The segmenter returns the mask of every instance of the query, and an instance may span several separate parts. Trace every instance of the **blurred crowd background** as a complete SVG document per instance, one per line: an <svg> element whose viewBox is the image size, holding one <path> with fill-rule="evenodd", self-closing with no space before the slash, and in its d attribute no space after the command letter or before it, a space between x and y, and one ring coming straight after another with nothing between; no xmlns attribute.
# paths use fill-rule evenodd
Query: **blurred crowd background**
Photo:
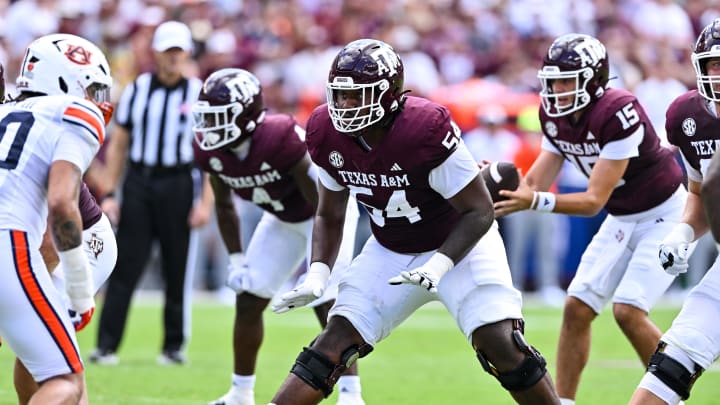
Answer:
<svg viewBox="0 0 720 405"><path fill-rule="evenodd" d="M448 106L477 159L515 161L519 167L528 168L539 143L537 116L539 83L536 74L546 50L554 37L574 31L594 35L606 45L611 65L611 86L632 90L647 110L659 134L664 137L664 110L676 96L695 86L695 74L689 59L693 43L701 28L720 14L720 0L267 0L102 0L91 2L72 0L0 0L0 60L4 65L10 93L26 46L36 37L57 31L81 35L97 44L107 53L116 83L113 89L115 98L136 75L153 67L150 43L154 28L163 21L178 20L190 26L195 44L194 57L188 72L202 79L219 67L240 67L254 72L262 82L266 107L273 111L292 113L302 124L314 107L324 102L326 77L330 63L341 46L357 38L374 37L395 46L405 65L405 88ZM551 245L535 243L509 257L518 286L526 290L540 290L550 282L546 302L555 302L571 277L582 251L602 218L554 218L538 229L501 224L509 247L540 236L552 241ZM198 289L219 290L224 276L223 248L212 225L207 228L196 274ZM562 192L584 187L584 179L568 168L556 186ZM707 269L714 244L703 242L693 258L701 262L690 269ZM702 276L693 272L679 281L678 288L693 284ZM555 260L545 260L549 248Z"/></svg>

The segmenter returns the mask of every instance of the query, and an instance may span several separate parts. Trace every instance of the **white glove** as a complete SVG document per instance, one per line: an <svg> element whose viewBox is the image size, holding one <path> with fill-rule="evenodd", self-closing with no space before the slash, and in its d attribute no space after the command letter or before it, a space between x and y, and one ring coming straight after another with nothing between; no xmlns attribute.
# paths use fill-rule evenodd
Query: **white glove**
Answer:
<svg viewBox="0 0 720 405"><path fill-rule="evenodd" d="M90 267L88 261L82 245L65 251L57 252L65 272L65 286L66 292L70 300L70 308L80 314L91 313L95 306L94 299L94 285Z"/></svg>
<svg viewBox="0 0 720 405"><path fill-rule="evenodd" d="M389 279L388 283L392 285L397 285L406 283L420 286L426 289L432 293L436 293L439 282L443 275L455 266L451 258L441 253L437 252L430 257L430 258L424 265L409 271L403 271L399 275Z"/></svg>
<svg viewBox="0 0 720 405"><path fill-rule="evenodd" d="M302 283L292 290L280 296L279 300L273 304L272 311L276 313L283 313L298 307L304 306L322 296L324 292L331 270L327 264L320 262L312 262L307 272L305 279Z"/></svg>
<svg viewBox="0 0 720 405"><path fill-rule="evenodd" d="M678 223L673 229L665 238L661 243L659 249L659 258L665 272L671 275L675 276L681 273L685 273L688 268L688 259L691 253L690 246L694 238L694 230L688 223Z"/></svg>
<svg viewBox="0 0 720 405"><path fill-rule="evenodd" d="M226 280L226 285L232 289L237 295L248 290L250 286L250 281L248 271L246 264L245 255L241 252L236 253L229 254L229 273Z"/></svg>

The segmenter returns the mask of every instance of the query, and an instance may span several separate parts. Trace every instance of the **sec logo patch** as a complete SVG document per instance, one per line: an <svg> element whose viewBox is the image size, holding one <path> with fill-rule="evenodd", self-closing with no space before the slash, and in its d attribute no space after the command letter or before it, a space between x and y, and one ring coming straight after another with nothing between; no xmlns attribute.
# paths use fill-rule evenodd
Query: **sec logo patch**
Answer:
<svg viewBox="0 0 720 405"><path fill-rule="evenodd" d="M694 135L696 131L696 125L697 127L695 120L692 118L687 118L682 122L681 126L682 130L685 135L689 137L694 136Z"/></svg>
<svg viewBox="0 0 720 405"><path fill-rule="evenodd" d="M338 152L336 151L332 151L329 155L329 161L332 166L336 168L339 168L343 167L344 163L344 159L342 155Z"/></svg>

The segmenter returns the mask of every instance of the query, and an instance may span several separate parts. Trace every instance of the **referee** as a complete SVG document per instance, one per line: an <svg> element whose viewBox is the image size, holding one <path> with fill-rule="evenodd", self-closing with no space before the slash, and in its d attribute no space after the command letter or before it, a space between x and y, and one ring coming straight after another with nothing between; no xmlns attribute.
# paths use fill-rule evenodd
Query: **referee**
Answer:
<svg viewBox="0 0 720 405"><path fill-rule="evenodd" d="M161 250L162 274L165 283L164 338L158 362L162 364L183 364L186 360L183 349L189 334L189 304L192 285L191 272L186 271L187 263L194 264L193 258L188 259L188 251L194 251L191 245L191 228L204 225L210 217L210 193L203 193L203 200L194 207L193 203L195 194L192 167L193 158L190 108L200 92L202 80L183 76L194 45L189 27L179 22L169 21L158 26L154 33L152 45L156 68L152 73L143 73L124 89L115 112L115 128L109 142L106 159L108 191L102 199L102 207L117 227L118 260L114 271L109 279L99 325L97 347L89 360L101 364L112 365L118 362L116 352L122 340L131 298L150 257L153 242L158 240ZM123 171L125 175L119 207L114 192Z"/></svg>

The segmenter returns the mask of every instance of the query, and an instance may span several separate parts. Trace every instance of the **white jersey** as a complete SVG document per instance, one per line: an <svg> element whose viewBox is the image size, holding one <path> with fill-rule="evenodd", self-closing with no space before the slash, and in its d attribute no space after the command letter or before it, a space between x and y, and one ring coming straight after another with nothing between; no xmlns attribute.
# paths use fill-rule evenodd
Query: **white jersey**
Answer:
<svg viewBox="0 0 720 405"><path fill-rule="evenodd" d="M71 96L43 96L31 98L20 102L0 105L0 229L13 229L27 232L31 246L39 246L46 225L47 215L47 185L49 169L53 162L59 160L69 161L85 172L105 138L104 118L98 107L89 101Z"/></svg>

